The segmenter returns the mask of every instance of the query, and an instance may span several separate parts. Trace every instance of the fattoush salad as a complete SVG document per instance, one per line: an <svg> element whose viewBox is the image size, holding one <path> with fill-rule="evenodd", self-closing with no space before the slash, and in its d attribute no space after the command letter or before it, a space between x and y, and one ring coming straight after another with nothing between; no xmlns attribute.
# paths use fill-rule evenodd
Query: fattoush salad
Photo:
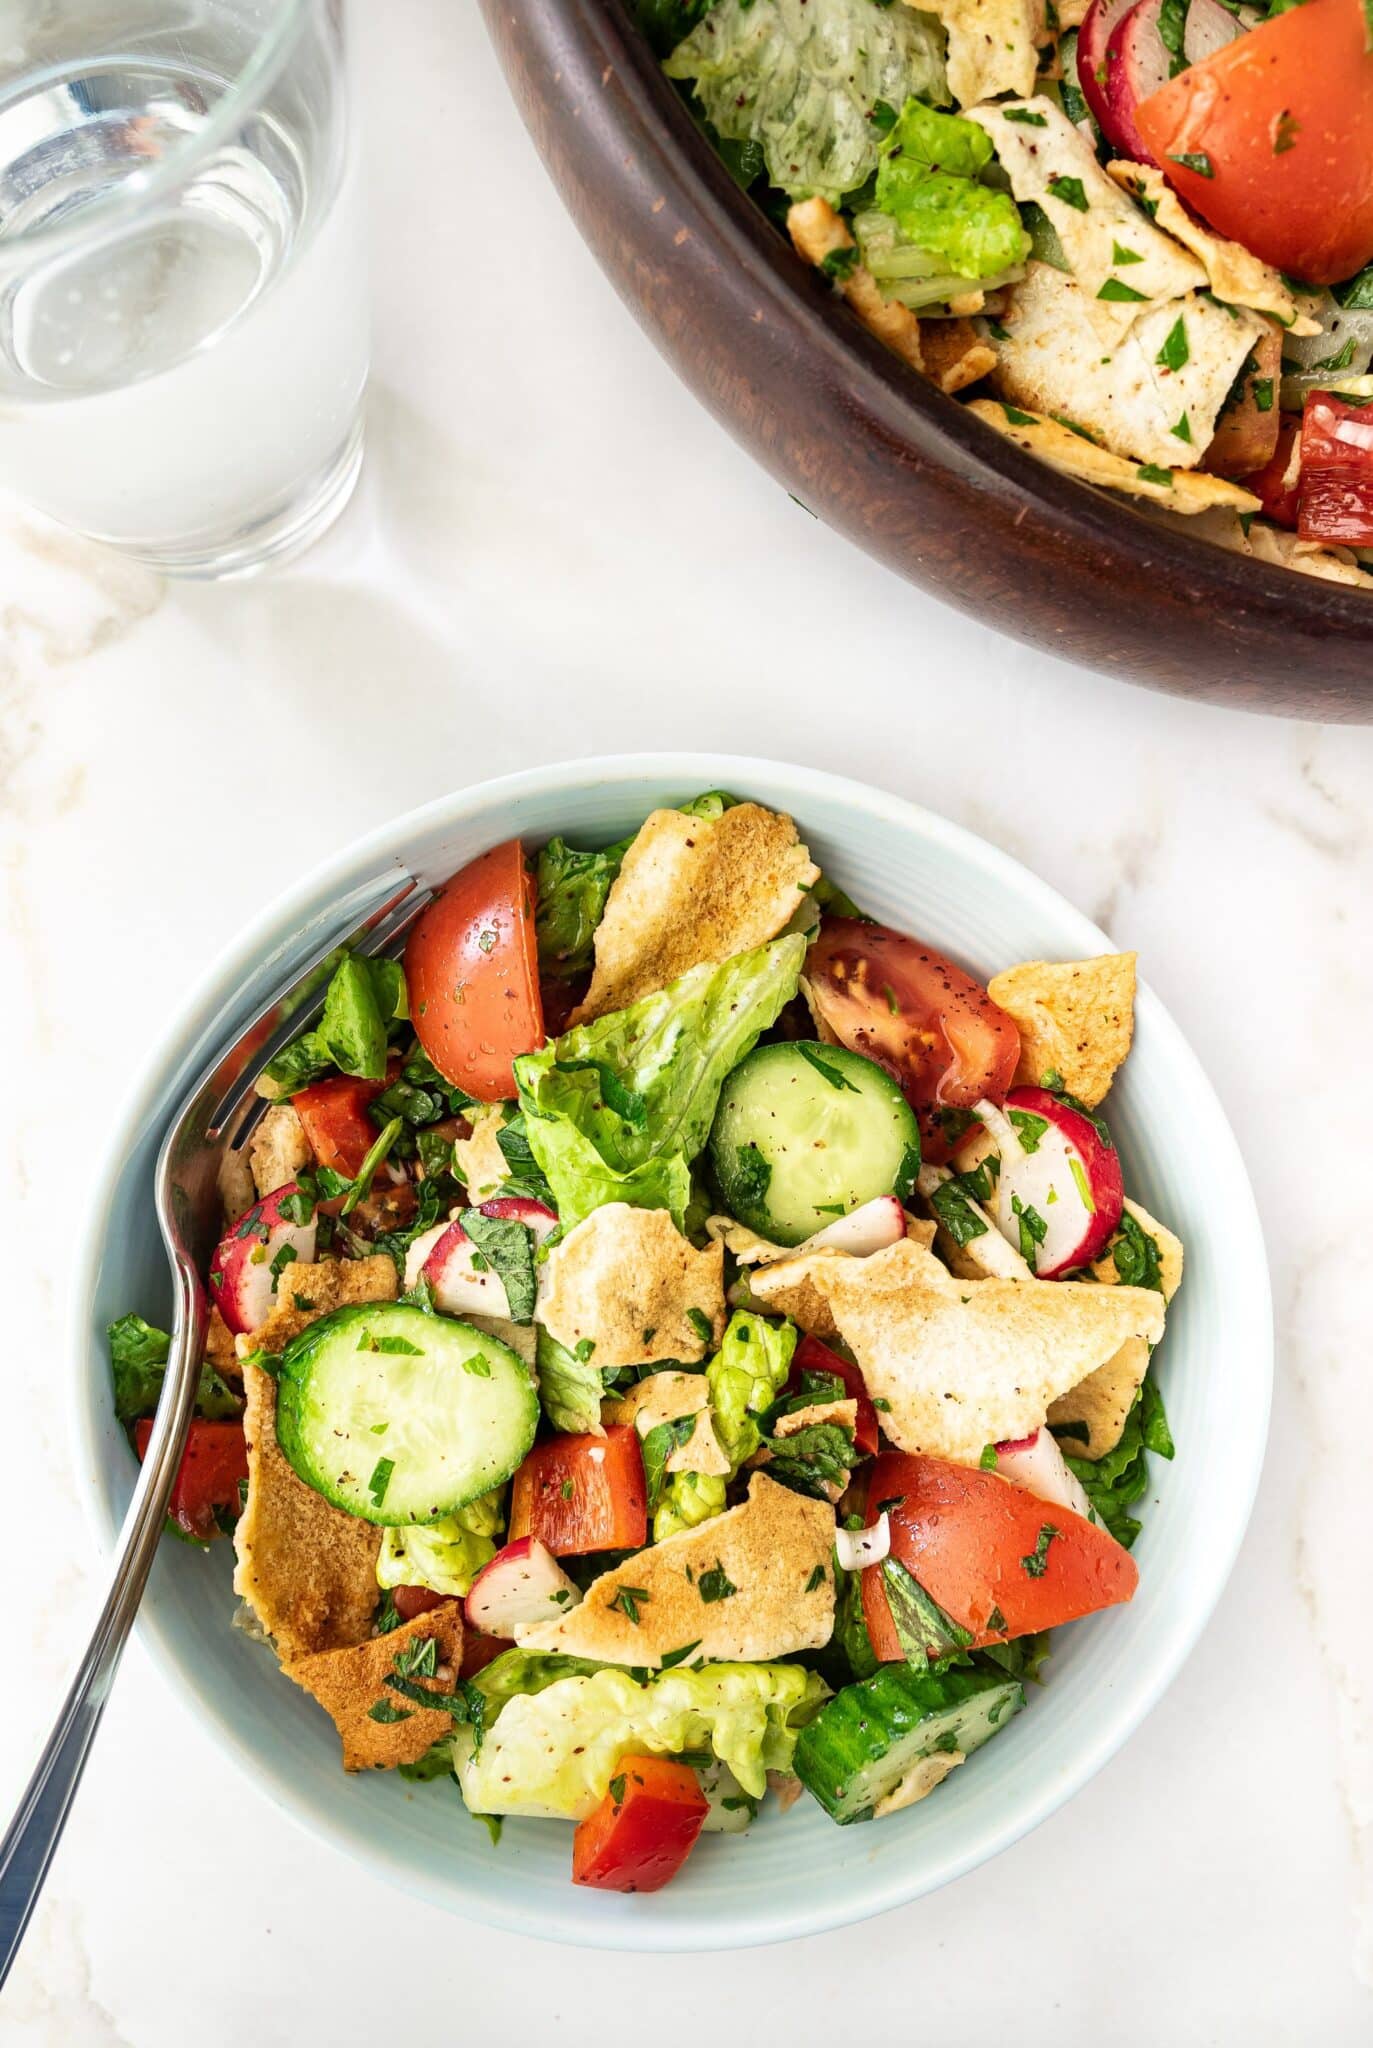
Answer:
<svg viewBox="0 0 1373 2048"><path fill-rule="evenodd" d="M346 956L333 972L320 1019L263 1070L261 1120L222 1172L225 1230L206 1274L210 1336L170 1525L193 1542L232 1537L239 1622L336 1723L346 1771L395 1768L498 1830L505 1815L573 1822L573 1880L617 1891L650 1891L677 1873L702 1831L745 1832L770 1791L784 1808L805 1791L839 1824L880 1818L924 1798L1021 1712L1058 1626L1131 1598L1148 1452L1173 1453L1152 1360L1183 1265L1179 1240L1128 1196L1102 1101L1132 1044L1135 956L1007 964L986 986L908 931L875 923L818 869L788 815L715 791L655 813L613 847L497 845L452 877L418 916L400 962ZM169 1341L132 1313L110 1329L116 1413L145 1450Z"/></svg>
<svg viewBox="0 0 1373 2048"><path fill-rule="evenodd" d="M1373 49L1372 0L868 0L627 0L732 175L886 346L1004 436L1066 474L1189 518L1207 538L1252 557L1347 584L1373 587Z"/></svg>

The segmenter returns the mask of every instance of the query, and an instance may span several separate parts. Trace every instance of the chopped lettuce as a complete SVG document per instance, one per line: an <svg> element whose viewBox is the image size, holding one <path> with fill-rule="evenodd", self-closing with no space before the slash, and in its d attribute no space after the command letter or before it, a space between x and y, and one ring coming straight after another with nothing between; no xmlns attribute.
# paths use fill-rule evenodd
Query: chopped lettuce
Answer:
<svg viewBox="0 0 1373 2048"><path fill-rule="evenodd" d="M573 1434L592 1432L600 1426L601 1373L589 1359L581 1359L561 1345L540 1324L537 1334L537 1368L540 1399L545 1414L554 1429Z"/></svg>
<svg viewBox="0 0 1373 2048"><path fill-rule="evenodd" d="M170 1347L170 1336L131 1312L107 1327L116 1419L125 1425L154 1413L161 1394ZM236 1392L207 1361L202 1366L194 1413L211 1420L236 1419L242 1411L242 1401Z"/></svg>
<svg viewBox="0 0 1373 2048"><path fill-rule="evenodd" d="M709 10L713 0L628 0L629 12L658 55L666 56L680 40L690 32Z"/></svg>
<svg viewBox="0 0 1373 2048"><path fill-rule="evenodd" d="M977 123L935 110L911 98L881 148L876 185L876 207L897 229L900 241L883 249L879 224L868 218L862 244L865 260L883 285L902 282L901 258L910 266L923 259L929 280L1000 281L1023 265L1031 244L1011 195L980 182L993 157L990 138ZM909 266L905 276L914 281L916 274Z"/></svg>
<svg viewBox="0 0 1373 2048"><path fill-rule="evenodd" d="M343 955L330 978L319 1025L290 1043L266 1065L255 1084L258 1093L274 1101L300 1091L332 1070L377 1081L385 1077L389 1024L409 1017L404 971L396 961Z"/></svg>
<svg viewBox="0 0 1373 2048"><path fill-rule="evenodd" d="M1111 1534L1128 1549L1143 1526L1128 1510L1148 1490L1148 1451L1170 1460L1176 1453L1161 1394L1151 1371L1146 1375L1117 1446L1095 1462L1071 1456L1073 1436L1055 1431L1069 1468L1084 1486L1095 1512Z"/></svg>
<svg viewBox="0 0 1373 2048"><path fill-rule="evenodd" d="M626 1671L609 1668L547 1682L546 1671L502 1673L499 1667L524 1654L517 1651L495 1661L472 1682L500 1706L495 1717L489 1712L480 1745L471 1729L460 1728L453 1742L454 1767L467 1805L475 1812L583 1819L594 1811L625 1755L711 1752L730 1770L747 1796L762 1798L768 1770L789 1771L799 1729L817 1713L830 1691L822 1680L798 1664L713 1664L696 1671L678 1667L637 1681ZM541 1691L526 1686L511 1697L511 1681L527 1676L544 1681Z"/></svg>
<svg viewBox="0 0 1373 2048"><path fill-rule="evenodd" d="M432 1524L384 1528L377 1564L377 1579L382 1588L416 1584L450 1597L465 1596L478 1572L496 1555L496 1538L504 1524L503 1489L499 1488Z"/></svg>
<svg viewBox="0 0 1373 2048"><path fill-rule="evenodd" d="M716 965L704 962L668 986L630 1006L567 1032L539 1052L516 1059L515 1073L530 1149L552 1189L561 1222L569 1230L604 1203L668 1208L681 1229L692 1194L691 1164L705 1146L722 1083L795 993L807 943L800 935L780 939Z"/></svg>
<svg viewBox="0 0 1373 2048"><path fill-rule="evenodd" d="M718 1350L705 1369L716 1441L730 1461L732 1478L763 1442L759 1417L775 1402L787 1378L799 1333L790 1322L775 1322L746 1310L733 1313ZM654 1515L654 1542L697 1525L725 1510L727 1478L688 1473L668 1475Z"/></svg>
<svg viewBox="0 0 1373 2048"><path fill-rule="evenodd" d="M879 137L894 110L913 96L947 101L943 29L935 17L905 5L879 7L870 0L720 0L664 62L668 76L692 85L708 120L725 140L760 144L771 181L794 199L820 194L835 204L866 183L877 167Z"/></svg>

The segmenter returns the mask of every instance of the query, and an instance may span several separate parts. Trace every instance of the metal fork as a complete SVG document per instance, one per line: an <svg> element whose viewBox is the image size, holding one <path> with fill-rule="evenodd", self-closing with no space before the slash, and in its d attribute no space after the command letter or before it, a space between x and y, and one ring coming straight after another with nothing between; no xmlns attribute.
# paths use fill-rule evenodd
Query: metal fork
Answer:
<svg viewBox="0 0 1373 2048"><path fill-rule="evenodd" d="M206 1300L200 1274L221 1231L219 1173L226 1154L242 1149L266 1105L254 1090L255 1079L272 1057L318 1017L334 962L344 949L369 956L395 952L432 893L398 864L349 897L347 925L320 936L303 969L258 1008L249 1022L209 1063L189 1091L160 1148L155 1175L155 1207L174 1276L174 1317L169 1358L145 1458L124 1521L110 1587L87 1649L45 1747L0 1847L0 1987L7 1977L60 1838L153 1561L191 1421L208 1323Z"/></svg>

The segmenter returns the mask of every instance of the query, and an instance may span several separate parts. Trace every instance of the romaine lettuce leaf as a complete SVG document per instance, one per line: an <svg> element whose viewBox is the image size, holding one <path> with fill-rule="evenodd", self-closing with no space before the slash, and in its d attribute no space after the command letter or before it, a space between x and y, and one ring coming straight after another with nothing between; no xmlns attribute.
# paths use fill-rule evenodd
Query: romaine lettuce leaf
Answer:
<svg viewBox="0 0 1373 2048"><path fill-rule="evenodd" d="M499 1488L433 1524L384 1528L376 1570L380 1586L420 1585L450 1597L465 1596L478 1572L496 1555L496 1538L504 1524L503 1489Z"/></svg>
<svg viewBox="0 0 1373 2048"><path fill-rule="evenodd" d="M718 1350L706 1367L712 1421L719 1446L731 1460L731 1478L759 1447L763 1436L757 1419L776 1399L787 1378L799 1334L791 1322L773 1322L758 1314L739 1310L732 1315ZM654 1515L654 1542L697 1525L725 1510L727 1479L692 1473L668 1475Z"/></svg>
<svg viewBox="0 0 1373 2048"><path fill-rule="evenodd" d="M876 208L895 223L903 240L928 259L930 270L967 280L999 278L1025 261L1030 243L1011 195L979 182L992 157L991 140L977 123L937 111L911 98L881 148L876 187Z"/></svg>
<svg viewBox="0 0 1373 2048"><path fill-rule="evenodd" d="M1059 1433L1058 1440L1068 1466L1082 1484L1095 1511L1110 1533L1129 1549L1143 1525L1127 1511L1148 1490L1148 1451L1171 1460L1176 1451L1157 1383L1151 1371L1146 1376L1116 1447L1096 1461L1072 1457L1073 1436Z"/></svg>
<svg viewBox="0 0 1373 2048"><path fill-rule="evenodd" d="M593 1432L599 1428L602 1385L600 1372L589 1359L583 1361L560 1344L540 1324L538 1328L536 1359L540 1399L544 1412L554 1429L573 1434Z"/></svg>
<svg viewBox="0 0 1373 2048"><path fill-rule="evenodd" d="M291 1042L265 1066L254 1085L259 1095L275 1100L294 1094L332 1070L364 1078L385 1078L390 1023L409 1017L404 971L396 961L343 954L330 979L318 1027Z"/></svg>
<svg viewBox="0 0 1373 2048"><path fill-rule="evenodd" d="M943 101L949 98L944 62L945 34L937 18L906 5L875 6L872 0L721 0L665 60L667 75L691 83L709 121L725 140L761 144L771 181L794 199L818 194L835 203L867 182L876 168L882 124L912 96Z"/></svg>
<svg viewBox="0 0 1373 2048"><path fill-rule="evenodd" d="M107 1327L116 1417L123 1424L154 1414L160 1398L171 1341L168 1333L146 1323L142 1317L130 1312ZM202 1366L194 1413L210 1420L236 1419L242 1412L242 1399L206 1359Z"/></svg>
<svg viewBox="0 0 1373 2048"><path fill-rule="evenodd" d="M550 1184L563 1228L569 1230L603 1203L669 1208L680 1230L691 1198L691 1164L705 1145L723 1082L795 992L807 944L803 935L772 942L716 965L703 962L660 992L570 1031L541 1050L515 1060L515 1073L530 1149Z"/></svg>
<svg viewBox="0 0 1373 2048"><path fill-rule="evenodd" d="M607 1668L510 1695L510 1682L519 1674L499 1672L505 1657L496 1660L472 1682L501 1703L494 1719L489 1714L480 1746L470 1728L459 1729L453 1744L454 1767L468 1807L475 1812L583 1819L595 1810L624 1756L636 1753L667 1755L709 1750L732 1771L746 1795L762 1798L768 1770L789 1771L799 1728L816 1714L830 1691L821 1679L797 1664L713 1664L695 1672L678 1667L638 1682L623 1670Z"/></svg>

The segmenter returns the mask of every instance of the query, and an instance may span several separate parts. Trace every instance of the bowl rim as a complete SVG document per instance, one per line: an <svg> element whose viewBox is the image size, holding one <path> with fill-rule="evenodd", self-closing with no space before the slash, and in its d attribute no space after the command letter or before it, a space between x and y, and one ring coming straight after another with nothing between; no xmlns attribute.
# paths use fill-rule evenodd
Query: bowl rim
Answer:
<svg viewBox="0 0 1373 2048"><path fill-rule="evenodd" d="M1060 473L987 425L958 400L912 372L862 324L842 296L825 286L749 194L740 188L697 125L624 0L515 0L510 19L536 20L542 7L553 4L568 36L585 45L591 66L622 88L636 120L713 217L721 242L758 285L782 281L797 321L839 354L850 379L860 379L868 402L909 438L916 430L927 444L935 439L951 464L1013 487L1066 542L1092 542L1154 576L1180 576L1204 586L1205 597L1247 610L1279 611L1295 642L1298 624L1323 635L1373 637L1373 593L1241 555L1203 538L1183 516L1174 524L1150 517L1135 501Z"/></svg>
<svg viewBox="0 0 1373 2048"><path fill-rule="evenodd" d="M916 1873L870 1874L858 1900L817 1886L806 1904L778 1907L770 1898L719 1927L708 1904L669 1923L616 1918L589 1927L572 1915L558 1921L542 1900L539 1922L495 1891L438 1879L380 1843L363 1844L339 1818L262 1769L261 1759L221 1715L206 1717L210 1736L267 1798L305 1830L405 1891L475 1921L546 1940L630 1952L672 1953L756 1946L826 1932L903 1906L980 1866L1033 1830L1083 1788L1126 1742L1170 1685L1197 1642L1225 1586L1246 1531L1264 1463L1273 1377L1272 1299L1263 1230L1238 1143L1200 1061L1156 993L1142 980L1136 1005L1209 1101L1214 1114L1212 1164L1226 1169L1233 1206L1227 1211L1227 1274L1243 1266L1252 1397L1226 1434L1230 1495L1228 1524L1212 1530L1190 1563L1182 1596L1160 1617L1158 1641L1137 1683L1110 1689L1091 1731L1063 1772L1046 1775L1008 1817L969 1828ZM215 955L195 981L120 1106L83 1214L65 1332L67 1413L78 1491L102 1559L111 1556L120 1525L102 1499L99 1382L87 1342L112 1199L131 1149L152 1111L165 1119L172 1082L200 1059L208 1004L218 1014L245 977L326 891L340 902L357 880L394 857L397 843L575 787L680 780L684 786L742 788L764 779L789 787L788 804L802 818L811 797L862 810L887 832L907 832L980 867L993 883L1008 883L1080 932L1083 949L1115 950L1104 932L1034 871L970 829L873 785L822 770L760 757L664 751L559 761L472 784L394 817L320 861L273 900ZM141 1604L135 1629L159 1674L190 1707L194 1698L175 1641L159 1615L154 1583Z"/></svg>

